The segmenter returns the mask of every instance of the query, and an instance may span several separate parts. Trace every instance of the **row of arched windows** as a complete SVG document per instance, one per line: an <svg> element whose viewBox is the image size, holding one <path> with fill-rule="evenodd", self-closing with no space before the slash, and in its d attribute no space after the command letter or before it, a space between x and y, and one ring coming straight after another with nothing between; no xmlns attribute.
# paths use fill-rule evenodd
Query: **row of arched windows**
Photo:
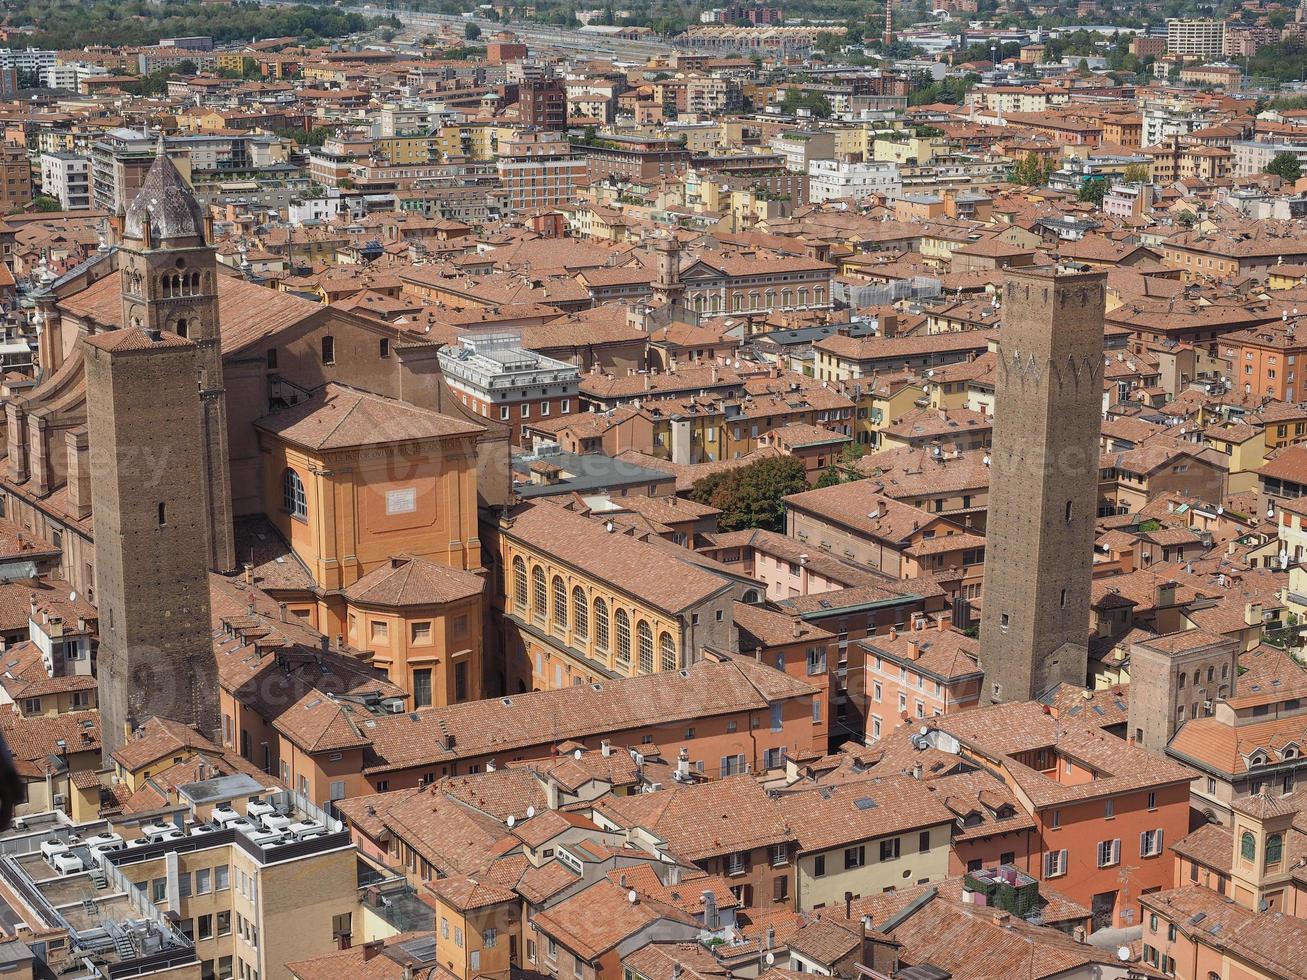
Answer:
<svg viewBox="0 0 1307 980"><path fill-rule="evenodd" d="M160 280L160 288L163 298L167 298L200 295L200 290L201 277L199 272L163 274Z"/></svg>
<svg viewBox="0 0 1307 980"><path fill-rule="evenodd" d="M768 310L776 308L778 293L774 290L767 290L762 293L755 291L748 293L747 297L742 293L734 293L732 299L732 308L734 312ZM722 312L722 300L720 294L712 294L705 299L705 295L701 293L694 296L692 302L696 312ZM779 294L781 308L788 309L794 306L795 292L790 289L782 289ZM812 291L813 305L824 306L826 294L824 288L817 288ZM809 306L809 290L801 287L797 292L798 307L805 307Z"/></svg>
<svg viewBox="0 0 1307 980"><path fill-rule="evenodd" d="M566 632L570 620L573 639L579 645L591 641L595 653L612 656L614 664L623 671L629 669L634 651L640 673L655 672L655 652L659 671L677 670L678 657L674 638L668 631L658 633L656 647L653 628L647 620L640 618L632 631L631 616L620 607L611 613L605 598L597 597L591 602L583 588L574 585L569 595L564 579L556 574L548 585L543 567L535 564L530 571L530 590L526 564L522 556L515 556L512 565L512 596L518 612L539 625L546 624L552 604L552 624L555 632ZM616 639L610 649L610 636Z"/></svg>

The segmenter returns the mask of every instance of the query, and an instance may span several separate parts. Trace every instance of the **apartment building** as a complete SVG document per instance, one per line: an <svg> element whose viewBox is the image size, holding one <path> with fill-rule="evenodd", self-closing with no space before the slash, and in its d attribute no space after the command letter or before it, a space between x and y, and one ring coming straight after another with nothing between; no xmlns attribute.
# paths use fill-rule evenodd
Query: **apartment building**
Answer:
<svg viewBox="0 0 1307 980"><path fill-rule="evenodd" d="M357 883L357 852L346 829L333 817L269 779L260 780L244 773L202 779L177 786L177 804L129 811L77 825L59 815L37 819L24 831L12 832L6 844L15 857L0 879L0 892L25 896L20 905L8 898L17 933L41 938L42 959L58 973L84 957L109 961L109 976L145 975L206 980L288 980L287 962L323 954L348 942L360 917Z"/></svg>
<svg viewBox="0 0 1307 980"><path fill-rule="evenodd" d="M1225 21L1208 18L1169 18L1166 22L1166 52L1173 55L1190 56L1205 59L1219 58L1223 54L1225 38Z"/></svg>
<svg viewBox="0 0 1307 980"><path fill-rule="evenodd" d="M554 207L571 201L578 187L585 181L586 163L573 157L570 144L558 134L547 132L526 132L509 141L501 141L497 166L500 182L506 194L505 206L511 210Z"/></svg>
<svg viewBox="0 0 1307 980"><path fill-rule="evenodd" d="M569 414L580 409L578 390L581 377L576 366L524 349L519 331L461 337L458 345L444 345L438 354L446 382L472 412L508 425L512 445L529 445L529 420Z"/></svg>
<svg viewBox="0 0 1307 980"><path fill-rule="evenodd" d="M869 721L867 735L874 740L887 735L901 724L913 724L975 706L979 703L984 673L979 664L977 642L959 632L941 627L936 629L914 629L900 633L895 630L859 641L863 654L865 678L861 681L868 698Z"/></svg>
<svg viewBox="0 0 1307 980"><path fill-rule="evenodd" d="M1096 729L1061 723L1036 702L1014 702L944 716L931 722L930 744L993 772L1018 796L1035 823L1040 878L1091 909L1094 928L1138 924L1138 899L1150 890L1168 887L1173 880L1174 860L1166 844L1183 838L1189 827L1189 784L1193 775L1190 769Z"/></svg>
<svg viewBox="0 0 1307 980"><path fill-rule="evenodd" d="M922 781L905 775L886 775L873 782L854 781L784 793L779 800L779 808L798 838L795 859L795 908L804 912L842 905L847 894L858 896L874 894L912 884L924 885L948 877L949 841L955 816Z"/></svg>
<svg viewBox="0 0 1307 980"><path fill-rule="evenodd" d="M42 193L58 200L63 211L85 209L91 207L91 192L90 161L88 157L73 153L42 153L40 160Z"/></svg>
<svg viewBox="0 0 1307 980"><path fill-rule="evenodd" d="M902 195L902 185L897 164L872 161L825 159L813 159L806 165L809 181L809 199L813 204L830 200L843 199L858 201L874 195L892 200Z"/></svg>

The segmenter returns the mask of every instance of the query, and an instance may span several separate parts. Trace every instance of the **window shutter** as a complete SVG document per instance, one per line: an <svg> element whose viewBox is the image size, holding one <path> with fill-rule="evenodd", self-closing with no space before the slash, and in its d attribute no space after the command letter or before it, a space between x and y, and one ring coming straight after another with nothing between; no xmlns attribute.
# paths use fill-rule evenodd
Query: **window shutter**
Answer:
<svg viewBox="0 0 1307 980"><path fill-rule="evenodd" d="M737 761L737 767L736 769L737 773L743 773L747 771L746 768L747 764L745 755L741 753L736 757Z"/></svg>
<svg viewBox="0 0 1307 980"><path fill-rule="evenodd" d="M1121 839L1113 839L1112 846L1111 861L1114 865L1120 863L1121 851Z"/></svg>
<svg viewBox="0 0 1307 980"><path fill-rule="evenodd" d="M1164 850L1163 839L1163 829L1159 827L1156 831L1155 846L1155 853L1162 854Z"/></svg>
<svg viewBox="0 0 1307 980"><path fill-rule="evenodd" d="M722 776L728 775L730 768L731 756L727 756L725 757L721 757L719 773Z"/></svg>
<svg viewBox="0 0 1307 980"><path fill-rule="evenodd" d="M1142 857L1147 856L1148 851L1147 848L1147 844L1148 832L1140 832L1139 847L1139 855Z"/></svg>
<svg viewBox="0 0 1307 980"><path fill-rule="evenodd" d="M1064 848L1059 851L1059 874L1065 874L1067 870L1068 860L1068 850Z"/></svg>

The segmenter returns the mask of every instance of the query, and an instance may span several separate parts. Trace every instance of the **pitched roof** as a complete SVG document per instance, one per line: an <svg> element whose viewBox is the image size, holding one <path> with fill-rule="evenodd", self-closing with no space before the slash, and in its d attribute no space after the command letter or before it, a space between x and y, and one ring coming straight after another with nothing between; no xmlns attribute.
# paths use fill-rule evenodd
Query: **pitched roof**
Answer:
<svg viewBox="0 0 1307 980"><path fill-rule="evenodd" d="M484 578L471 572L453 568L420 558L395 556L345 589L345 595L351 602L399 608L438 605L453 602L482 594L485 585Z"/></svg>
<svg viewBox="0 0 1307 980"><path fill-rule="evenodd" d="M484 428L465 419L445 415L396 399L388 398L336 383L327 383L292 407L258 419L254 424L259 428L293 444L312 450L321 451L476 434Z"/></svg>

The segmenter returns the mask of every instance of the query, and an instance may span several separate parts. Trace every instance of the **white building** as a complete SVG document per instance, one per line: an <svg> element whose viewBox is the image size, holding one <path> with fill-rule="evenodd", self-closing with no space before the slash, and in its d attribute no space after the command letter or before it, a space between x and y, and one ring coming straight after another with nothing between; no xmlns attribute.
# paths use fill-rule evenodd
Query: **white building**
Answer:
<svg viewBox="0 0 1307 980"><path fill-rule="evenodd" d="M1251 177L1263 173L1277 154L1287 152L1295 155L1302 167L1307 168L1307 144L1301 143L1292 144L1256 141L1237 141L1230 144L1233 155L1233 177Z"/></svg>
<svg viewBox="0 0 1307 980"><path fill-rule="evenodd" d="M1207 18L1173 18L1167 20L1167 53L1177 55L1191 55L1203 58L1216 58L1221 56L1224 48L1225 26L1224 21Z"/></svg>
<svg viewBox="0 0 1307 980"><path fill-rule="evenodd" d="M90 158L72 153L44 153L40 156L42 193L59 200L62 210L87 209L91 204Z"/></svg>
<svg viewBox="0 0 1307 980"><path fill-rule="evenodd" d="M841 198L860 200L876 194L891 200L902 195L902 185L897 165L891 162L820 159L808 163L809 201L814 204Z"/></svg>
<svg viewBox="0 0 1307 980"><path fill-rule="evenodd" d="M77 92L84 77L105 76L109 74L108 69L99 65L90 65L82 63L53 64L40 70L40 80L45 87Z"/></svg>
<svg viewBox="0 0 1307 980"><path fill-rule="evenodd" d="M20 49L0 48L0 70L14 69L20 72L29 72L38 73L46 67L52 66L56 63L57 55L55 51L32 48Z"/></svg>

